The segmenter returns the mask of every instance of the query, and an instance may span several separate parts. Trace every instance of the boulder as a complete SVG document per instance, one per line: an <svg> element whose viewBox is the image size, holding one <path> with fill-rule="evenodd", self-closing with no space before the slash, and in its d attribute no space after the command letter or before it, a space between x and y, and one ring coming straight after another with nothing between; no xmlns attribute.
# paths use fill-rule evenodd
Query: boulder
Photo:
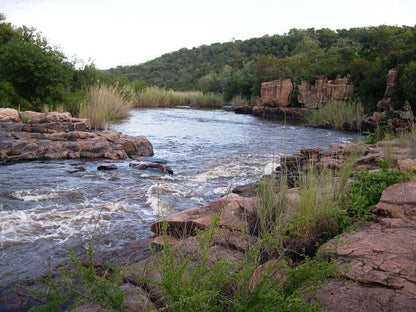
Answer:
<svg viewBox="0 0 416 312"><path fill-rule="evenodd" d="M17 110L16 109L6 108L0 108L0 122L21 122L21 119L19 114Z"/></svg>
<svg viewBox="0 0 416 312"><path fill-rule="evenodd" d="M155 169L161 172L162 173L173 174L173 170L172 169L170 166L165 166L159 163L140 163L138 164L134 163L130 163L130 166L138 170L142 170Z"/></svg>
<svg viewBox="0 0 416 312"><path fill-rule="evenodd" d="M379 203L375 205L373 211L377 214L381 215L385 217L404 218L404 217L409 218L416 219L416 184L415 180L410 182L402 183L393 185L386 188L382 193Z"/></svg>
<svg viewBox="0 0 416 312"><path fill-rule="evenodd" d="M195 234L197 229L203 230L211 227L214 218L217 214L219 218L219 226L234 231L240 231L252 228L251 222L254 218L255 212L255 202L254 198L248 198L242 197L236 194L229 194L215 201L206 206L198 207L185 210L168 216L162 220L152 224L151 229L155 234L162 235L163 224L167 222L167 233L172 236L180 238L184 238Z"/></svg>
<svg viewBox="0 0 416 312"><path fill-rule="evenodd" d="M101 165L97 167L97 170L101 171L105 171L116 170L117 168L117 166L113 164L104 164L106 165Z"/></svg>

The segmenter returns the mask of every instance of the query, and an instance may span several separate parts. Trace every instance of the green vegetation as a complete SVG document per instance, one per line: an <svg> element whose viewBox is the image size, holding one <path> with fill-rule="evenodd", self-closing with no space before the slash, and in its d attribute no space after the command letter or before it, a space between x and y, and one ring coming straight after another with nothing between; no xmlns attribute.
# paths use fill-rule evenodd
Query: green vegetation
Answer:
<svg viewBox="0 0 416 312"><path fill-rule="evenodd" d="M220 95L212 94L203 94L202 92L194 91L183 92L163 89L156 87L148 87L136 93L133 98L135 107L166 107L187 106L205 108L219 108L223 106L223 100Z"/></svg>
<svg viewBox="0 0 416 312"><path fill-rule="evenodd" d="M99 130L105 129L111 126L112 123L116 123L121 119L127 117L132 106L132 103L126 91L116 86L112 86L96 84L90 86L87 92L87 96L85 101L81 103L79 115L82 118L86 118L90 119L92 128Z"/></svg>
<svg viewBox="0 0 416 312"><path fill-rule="evenodd" d="M356 176L356 180L351 184L343 195L340 200L340 204L344 206L350 216L354 217L360 220L364 220L374 216L373 212L371 211L371 207L379 202L383 190L389 186L397 183L411 180L413 176L412 172L404 173L397 169L389 169L389 163L385 160L381 160L381 171L369 173L368 171L362 171Z"/></svg>
<svg viewBox="0 0 416 312"><path fill-rule="evenodd" d="M103 72L110 77L124 75L130 80L139 79L150 85L177 90L199 90L203 92L223 93L225 101L229 101L237 94L249 99L252 95L259 95L260 83L276 79L296 77L298 81L303 80L313 81L318 75L324 75L333 80L337 74L345 75L349 73L356 87L355 91L366 112L375 111L377 102L384 96L387 71L392 68L397 68L399 75L399 83L396 89L392 103L395 108L401 108L407 99L413 110L416 110L416 92L414 84L416 77L416 27L382 25L375 27L356 28L332 30L327 28L292 29L286 34L260 37L247 40L213 44L191 49L181 49L140 65L121 66Z"/></svg>
<svg viewBox="0 0 416 312"><path fill-rule="evenodd" d="M121 281L121 275L119 270L108 263L101 267L95 266L93 246L89 246L86 255L86 260L83 261L70 250L69 257L71 261L70 266L61 268L59 272L59 277L47 276L40 281L46 289L30 288L32 295L47 303L42 305L32 307L29 311L33 312L54 311L68 310L89 302L99 303L101 307L106 307L124 311L123 306L124 294L119 288Z"/></svg>
<svg viewBox="0 0 416 312"><path fill-rule="evenodd" d="M364 112L361 103L354 102L350 103L339 102L335 101L331 101L323 105L319 105L318 109L311 112L306 118L309 124L314 125L329 127L335 129L340 129L344 130L353 129L361 129L362 117Z"/></svg>

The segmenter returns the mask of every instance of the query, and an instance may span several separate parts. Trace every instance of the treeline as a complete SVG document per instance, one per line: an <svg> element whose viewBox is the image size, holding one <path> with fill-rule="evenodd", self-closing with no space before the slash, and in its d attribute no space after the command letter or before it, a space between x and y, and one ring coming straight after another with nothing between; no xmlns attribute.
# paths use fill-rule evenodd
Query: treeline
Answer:
<svg viewBox="0 0 416 312"><path fill-rule="evenodd" d="M400 80L393 98L393 105L398 108L408 101L415 110L416 103L416 27L383 25L376 27L370 27L332 30L327 28L319 29L310 28L305 30L291 29L287 34L268 36L241 41L213 44L191 49L183 49L160 57L140 65L117 67L103 72L110 77L122 75L131 80L143 80L149 85L180 90L195 90L220 93L224 95L225 100L230 100L235 96L251 97L259 94L261 82L284 78L314 81L317 75L324 75L331 79L338 74L350 74L355 85L356 94L360 99L367 111L374 110L376 104L383 96L386 84L386 76L389 69L398 68Z"/></svg>

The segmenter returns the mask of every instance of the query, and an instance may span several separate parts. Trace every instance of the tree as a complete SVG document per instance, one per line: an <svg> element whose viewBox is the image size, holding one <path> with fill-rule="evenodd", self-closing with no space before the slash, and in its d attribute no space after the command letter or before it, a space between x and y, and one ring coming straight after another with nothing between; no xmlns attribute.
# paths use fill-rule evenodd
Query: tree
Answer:
<svg viewBox="0 0 416 312"><path fill-rule="evenodd" d="M23 100L26 105L24 108L39 110L45 104L51 104L63 101L66 90L70 85L73 73L73 67L60 52L48 47L45 40L40 38L31 29L25 28L18 29L16 37L4 44L0 48L0 78L12 86L19 98ZM22 103L15 102L10 104L18 105Z"/></svg>

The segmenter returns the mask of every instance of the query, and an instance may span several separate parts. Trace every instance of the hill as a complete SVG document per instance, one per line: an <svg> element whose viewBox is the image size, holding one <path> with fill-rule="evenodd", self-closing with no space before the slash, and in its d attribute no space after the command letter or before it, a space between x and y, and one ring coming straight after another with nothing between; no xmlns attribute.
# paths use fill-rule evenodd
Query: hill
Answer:
<svg viewBox="0 0 416 312"><path fill-rule="evenodd" d="M144 80L147 85L171 88L177 90L196 90L222 93L227 101L237 94L248 98L258 94L261 82L284 78L294 78L313 81L316 77L322 75L333 78L338 74L351 74L356 87L357 94L368 109L374 109L376 102L382 97L385 87L386 74L390 68L398 68L400 80L395 97L397 103L402 103L405 98L415 107L415 87L412 81L416 80L416 27L383 25L375 27L356 28L332 30L327 28L319 29L292 29L284 35L265 36L247 40L205 45L191 49L184 48L139 65L121 66L104 71L106 75L111 77L123 75L132 80Z"/></svg>

